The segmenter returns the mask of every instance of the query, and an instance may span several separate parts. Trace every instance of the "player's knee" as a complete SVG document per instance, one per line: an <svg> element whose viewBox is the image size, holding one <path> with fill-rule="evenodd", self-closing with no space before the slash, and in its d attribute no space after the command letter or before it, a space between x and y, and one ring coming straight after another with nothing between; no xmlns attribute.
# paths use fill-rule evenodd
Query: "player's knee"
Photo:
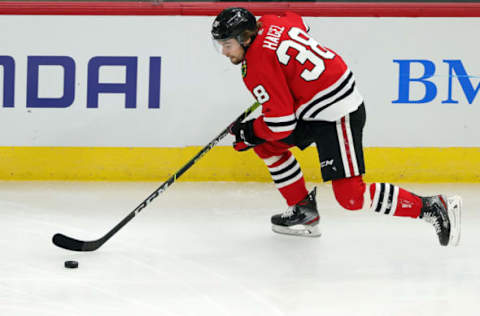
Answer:
<svg viewBox="0 0 480 316"><path fill-rule="evenodd" d="M342 179L332 180L332 186L336 200L342 207L348 210L358 210L362 209L364 202L364 194L366 186L361 176L355 177Z"/></svg>
<svg viewBox="0 0 480 316"><path fill-rule="evenodd" d="M282 154L275 152L274 148L271 148L268 143L265 143L254 147L254 151L257 155L259 158L264 159L272 157L280 156Z"/></svg>
<svg viewBox="0 0 480 316"><path fill-rule="evenodd" d="M278 141L274 141L272 142L268 141L254 147L254 151L257 155L258 156L263 159L271 157L282 156L288 154L288 149L292 146Z"/></svg>

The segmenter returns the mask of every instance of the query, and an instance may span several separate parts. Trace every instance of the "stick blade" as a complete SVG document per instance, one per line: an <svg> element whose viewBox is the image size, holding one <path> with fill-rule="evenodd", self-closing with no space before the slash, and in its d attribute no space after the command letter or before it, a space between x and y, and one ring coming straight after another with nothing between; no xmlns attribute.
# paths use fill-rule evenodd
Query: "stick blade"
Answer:
<svg viewBox="0 0 480 316"><path fill-rule="evenodd" d="M58 233L53 236L52 241L55 245L61 248L73 251L77 251L81 252L88 251L93 251L99 248L102 244L101 240L95 241L83 241L75 239L59 233Z"/></svg>

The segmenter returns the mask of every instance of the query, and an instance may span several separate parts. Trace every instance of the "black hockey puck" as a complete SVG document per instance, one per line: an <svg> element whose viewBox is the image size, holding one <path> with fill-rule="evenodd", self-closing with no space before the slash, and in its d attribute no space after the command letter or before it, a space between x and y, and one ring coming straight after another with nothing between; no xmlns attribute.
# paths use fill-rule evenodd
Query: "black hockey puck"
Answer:
<svg viewBox="0 0 480 316"><path fill-rule="evenodd" d="M67 268L74 269L74 268L78 268L78 262L76 261L65 261L64 265L66 269Z"/></svg>

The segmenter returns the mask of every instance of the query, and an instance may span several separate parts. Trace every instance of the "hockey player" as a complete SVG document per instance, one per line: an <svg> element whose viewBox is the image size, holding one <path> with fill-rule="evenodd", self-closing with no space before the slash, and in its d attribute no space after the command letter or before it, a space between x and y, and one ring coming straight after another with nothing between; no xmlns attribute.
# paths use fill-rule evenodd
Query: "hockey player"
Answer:
<svg viewBox="0 0 480 316"><path fill-rule="evenodd" d="M332 50L322 46L310 35L301 17L293 13L287 13L283 16L265 15L257 21L252 13L242 8L229 8L222 11L214 20L211 32L214 42L222 53L235 65L240 64L245 85L262 106L262 113L258 118L232 125L231 132L235 137L234 148L238 151L252 149L265 163L277 188L285 199L288 206L286 211L271 218L273 232L293 235L310 236L320 236L319 219L316 203L316 189L307 191L303 175L299 165L289 148L296 146L303 150L312 143L316 143L323 181L331 181L335 198L342 207L348 210L359 210L363 208L367 187L362 178L365 171L362 137L366 116L363 98L357 90L352 72L340 56ZM368 187L371 211L388 215L421 218L434 226L441 245L455 246L459 243L460 229L461 198L457 196L448 198L443 195L421 197L390 183L372 183Z"/></svg>

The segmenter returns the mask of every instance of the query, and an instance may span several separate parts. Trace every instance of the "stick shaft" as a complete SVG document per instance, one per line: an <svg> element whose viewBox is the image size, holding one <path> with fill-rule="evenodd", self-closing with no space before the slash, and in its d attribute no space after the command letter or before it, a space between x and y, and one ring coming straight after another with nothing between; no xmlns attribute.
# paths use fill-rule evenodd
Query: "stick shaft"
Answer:
<svg viewBox="0 0 480 316"><path fill-rule="evenodd" d="M189 161L168 179L141 203L121 221L109 231L109 232L99 239L91 241L82 241L60 234L55 234L53 237L53 243L58 246L69 250L80 251L92 251L97 249L108 240L139 213L149 204L162 193L166 191L169 187L199 160L203 156L221 141L229 132L230 126L236 122L240 122L247 118L247 117L261 105L257 102L253 104L232 123L228 126L216 137L208 144L204 147Z"/></svg>
<svg viewBox="0 0 480 316"><path fill-rule="evenodd" d="M140 204L125 218L119 223L109 232L105 236L107 240L119 230L134 217L139 213L149 204L162 193L166 191L168 188L170 186L188 170L203 156L208 152L222 140L225 136L229 134L229 129L231 125L229 125L216 137L208 144L204 147L189 161L168 179L148 197ZM257 102L252 105L231 124L242 121L257 108L260 104Z"/></svg>

